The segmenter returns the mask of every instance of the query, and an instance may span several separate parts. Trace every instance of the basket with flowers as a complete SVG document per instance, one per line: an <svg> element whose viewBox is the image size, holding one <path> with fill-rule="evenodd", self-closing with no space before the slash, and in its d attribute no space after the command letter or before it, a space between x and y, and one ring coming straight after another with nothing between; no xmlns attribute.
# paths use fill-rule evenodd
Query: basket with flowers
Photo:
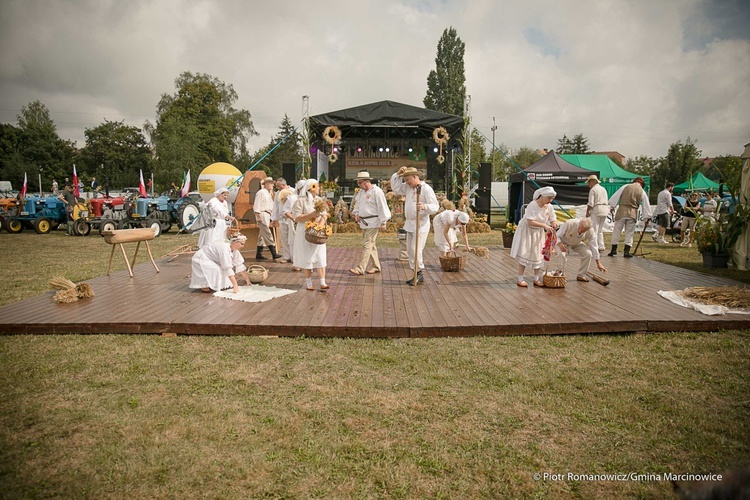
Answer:
<svg viewBox="0 0 750 500"><path fill-rule="evenodd" d="M513 223L508 222L502 230L503 242L503 246L506 248L511 248L514 235L517 229L517 225Z"/></svg>
<svg viewBox="0 0 750 500"><path fill-rule="evenodd" d="M324 244L332 233L332 227L325 222L327 219L321 216L318 217L305 223L305 240L314 244ZM328 213L330 201L322 198L317 198L314 204L314 210L320 214Z"/></svg>

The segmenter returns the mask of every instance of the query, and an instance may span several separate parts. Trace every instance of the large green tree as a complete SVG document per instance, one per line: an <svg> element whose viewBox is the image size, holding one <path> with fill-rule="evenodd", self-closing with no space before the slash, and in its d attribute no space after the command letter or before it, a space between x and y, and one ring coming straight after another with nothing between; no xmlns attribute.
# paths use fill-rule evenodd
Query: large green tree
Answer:
<svg viewBox="0 0 750 500"><path fill-rule="evenodd" d="M508 177L519 170L523 170L537 161L542 157L541 153L537 149L526 146L520 148L514 151L503 145L498 147L503 153L496 151L490 155L493 165L493 181L508 181Z"/></svg>
<svg viewBox="0 0 750 500"><path fill-rule="evenodd" d="M466 95L464 60L465 46L454 28L450 27L444 30L437 47L437 55L435 61L436 69L430 71L427 80L427 93L423 101L426 108L459 116L463 116L464 103Z"/></svg>
<svg viewBox="0 0 750 500"><path fill-rule="evenodd" d="M64 176L71 177L73 164L76 160L77 151L72 142L63 140L58 136L56 126L46 106L38 100L23 106L17 118L17 128L5 123L0 130L0 178L11 181L15 187L22 185L24 173L28 174L29 184L32 190L37 190L37 173L43 176L43 183L51 183L52 178L60 179ZM42 186L48 190L50 185Z"/></svg>
<svg viewBox="0 0 750 500"><path fill-rule="evenodd" d="M738 199L741 186L742 165L742 161L739 157L731 155L715 157L704 173L704 174L725 185L725 192L729 192L735 199Z"/></svg>
<svg viewBox="0 0 750 500"><path fill-rule="evenodd" d="M681 183L691 178L693 174L699 170L702 165L700 160L701 152L696 146L696 142L692 140L688 137L684 145L681 141L671 144L666 156L662 159L651 180L652 190L659 190L663 189L667 182Z"/></svg>
<svg viewBox="0 0 750 500"><path fill-rule="evenodd" d="M143 170L145 176L151 172L151 164L152 154L149 146L141 130L137 127L124 125L124 122L113 122L105 120L103 124L93 128L85 129L86 146L81 150L79 165L79 176L97 176L102 187L107 182L110 188L118 188L137 185L139 178L139 170Z"/></svg>
<svg viewBox="0 0 750 500"><path fill-rule="evenodd" d="M155 175L157 187L166 188L171 182L179 182L185 169L200 170L212 162L236 163L239 159L248 158L247 143L248 137L256 134L249 111L233 108L238 96L231 84L227 84L207 74L184 72L175 81L176 92L172 94L163 94L157 106L157 118L155 126L147 122L145 127L151 138L155 152Z"/></svg>
<svg viewBox="0 0 750 500"><path fill-rule="evenodd" d="M561 139L558 139L558 145L557 154L585 154L590 152L588 141L589 140L580 133L569 139L565 134Z"/></svg>

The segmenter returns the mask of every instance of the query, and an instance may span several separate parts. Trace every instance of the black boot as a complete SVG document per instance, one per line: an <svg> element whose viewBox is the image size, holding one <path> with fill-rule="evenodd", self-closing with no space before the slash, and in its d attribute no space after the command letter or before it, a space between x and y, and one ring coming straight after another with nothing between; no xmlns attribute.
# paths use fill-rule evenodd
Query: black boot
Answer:
<svg viewBox="0 0 750 500"><path fill-rule="evenodd" d="M276 249L275 245L269 246L269 248L271 252L273 260L276 260L281 258L281 254L280 256L276 251Z"/></svg>
<svg viewBox="0 0 750 500"><path fill-rule="evenodd" d="M265 246L260 245L258 246L257 247L255 260L268 260L267 258L262 255L262 254L264 247Z"/></svg>
<svg viewBox="0 0 750 500"><path fill-rule="evenodd" d="M624 258L632 258L634 255L630 253L631 246L629 245L625 245L624 248Z"/></svg>
<svg viewBox="0 0 750 500"><path fill-rule="evenodd" d="M423 277L421 269L417 274L417 284L425 282ZM414 280L413 276L410 280L406 281L406 284L408 285L412 285L414 284Z"/></svg>
<svg viewBox="0 0 750 500"><path fill-rule="evenodd" d="M610 256L616 256L617 254L617 246L619 245L612 245L611 248L611 250L609 254L606 255Z"/></svg>

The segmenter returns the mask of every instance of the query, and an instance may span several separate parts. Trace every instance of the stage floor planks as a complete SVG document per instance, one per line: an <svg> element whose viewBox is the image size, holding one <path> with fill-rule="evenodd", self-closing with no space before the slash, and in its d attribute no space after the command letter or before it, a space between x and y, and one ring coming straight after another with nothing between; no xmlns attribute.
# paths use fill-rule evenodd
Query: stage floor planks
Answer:
<svg viewBox="0 0 750 500"><path fill-rule="evenodd" d="M349 272L359 258L360 249L328 248L327 292L318 291L318 278L312 278L317 291L306 291L302 272L294 272L289 264L261 262L270 272L265 284L298 291L263 303L248 303L224 299L189 289L190 254L157 261L161 273L156 273L149 262L135 266L133 279L125 270L86 281L95 289L95 297L70 304L55 304L52 291L30 299L0 307L0 334L125 333L156 333L333 337L431 337L496 335L688 331L710 331L750 327L750 318L743 315L709 316L675 305L657 295L657 290L677 290L692 286L719 286L739 283L639 258L602 257L612 283L607 288L594 282L580 283L573 278L579 259L569 258L569 276L573 276L566 289L520 288L515 285L515 264L506 248L492 247L489 260L469 255L464 271L444 274L439 265L437 249L426 248L425 283L414 288L403 284L411 276L406 263L397 260L399 249L380 249L382 273L357 277ZM256 263L248 253L247 265Z"/></svg>

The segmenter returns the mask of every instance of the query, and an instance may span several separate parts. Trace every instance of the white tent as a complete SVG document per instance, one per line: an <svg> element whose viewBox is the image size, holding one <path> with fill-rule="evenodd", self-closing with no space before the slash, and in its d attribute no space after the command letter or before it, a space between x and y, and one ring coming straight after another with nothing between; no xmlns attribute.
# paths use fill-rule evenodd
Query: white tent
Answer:
<svg viewBox="0 0 750 500"><path fill-rule="evenodd" d="M746 225L742 233L732 249L732 261L735 267L739 270L746 270L750 269L750 225ZM744 151L741 156L743 163L742 167L741 186L739 197L739 203L745 205L750 205L750 142L745 147Z"/></svg>

